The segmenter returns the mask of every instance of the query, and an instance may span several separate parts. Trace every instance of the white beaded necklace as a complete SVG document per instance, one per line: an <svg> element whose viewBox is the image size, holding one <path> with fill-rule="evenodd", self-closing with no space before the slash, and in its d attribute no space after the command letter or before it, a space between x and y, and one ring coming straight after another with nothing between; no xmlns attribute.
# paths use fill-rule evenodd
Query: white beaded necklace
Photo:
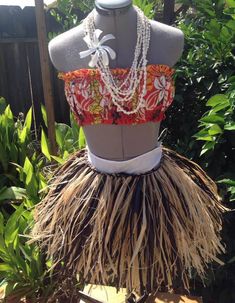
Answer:
<svg viewBox="0 0 235 303"><path fill-rule="evenodd" d="M137 40L134 55L134 59L129 71L124 81L119 85L117 85L110 69L107 65L105 65L102 59L102 56L99 56L96 66L100 73L102 81L103 81L108 91L112 98L112 102L116 105L118 110L128 115L136 113L139 109L144 103L144 95L146 94L147 64L147 53L149 48L150 36L150 23L148 19L144 14L138 7L134 6L136 10L137 14ZM87 17L83 22L85 35L89 37L90 41L94 41L95 24L94 20L94 16L95 10L93 10ZM138 102L136 106L133 110L128 111L124 108L123 104L131 100L136 92L136 91L142 80L143 78L143 84L139 91L141 91ZM121 89L127 84L128 82L128 88Z"/></svg>

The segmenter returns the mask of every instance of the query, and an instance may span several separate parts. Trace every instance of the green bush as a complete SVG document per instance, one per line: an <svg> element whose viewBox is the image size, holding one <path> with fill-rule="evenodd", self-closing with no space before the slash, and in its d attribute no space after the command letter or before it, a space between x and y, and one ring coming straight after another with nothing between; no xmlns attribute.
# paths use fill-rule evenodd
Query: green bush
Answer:
<svg viewBox="0 0 235 303"><path fill-rule="evenodd" d="M228 190L229 194L228 201L235 202L235 173L234 169L235 159L235 111L234 113L235 105L235 76L227 80L231 84L225 94L219 94L212 96L205 105L212 108L204 114L200 121L199 127L200 131L195 134L196 139L204 142L200 155L204 155L204 161L212 174L217 176L217 183L228 185Z"/></svg>
<svg viewBox="0 0 235 303"><path fill-rule="evenodd" d="M43 284L46 276L46 265L40 252L37 246L33 245L27 245L26 242L27 238L24 237L25 231L28 227L29 223L32 222L32 213L24 207L24 203L22 203L18 206L14 206L15 210L11 215L7 216L0 213L0 256L1 260L0 265L0 272L1 286L5 288L5 296L15 297L19 299L25 296L32 299L35 299L40 291L45 288Z"/></svg>
<svg viewBox="0 0 235 303"><path fill-rule="evenodd" d="M188 7L186 14L179 16L176 22L176 26L184 32L185 40L184 51L180 60L176 65L176 92L175 101L168 115L167 121L164 125L169 129L168 143L182 153L196 160L200 161L199 157L200 151L200 144L196 142L192 136L197 132L198 121L207 109L205 103L211 96L225 92L227 88L227 81L234 73L234 53L235 22L233 12L234 8L228 5L234 5L234 1L216 0L182 0L178 1Z"/></svg>
<svg viewBox="0 0 235 303"><path fill-rule="evenodd" d="M46 192L47 182L54 168L64 162L67 157L77 149L84 147L85 143L84 135L81 128L79 128L71 115L71 127L61 123L56 123L56 141L58 145L58 156L51 155L45 130L41 126L41 139L38 143L34 134L31 130L32 124L32 111L30 108L25 119L23 114L19 118L14 118L12 113L10 107L2 97L0 99L0 203L0 286L5 288L5 295L9 300L14 298L19 301L23 296L30 300L30 302L43 302L41 298L51 297L58 286L58 277L54 276L53 271L48 272L50 265L49 260L45 260L43 253L39 249L37 245L27 243L29 230L33 223L32 212L36 203L38 203ZM45 124L47 127L47 119L45 109L42 105L41 109Z"/></svg>
<svg viewBox="0 0 235 303"><path fill-rule="evenodd" d="M235 177L234 173L235 161L234 146L235 142L234 129L235 121L234 108L235 84L234 80L235 60L234 54L235 30L235 1L213 0L184 0L180 2L188 7L186 15L181 15L177 21L177 26L185 33L185 48L181 59L176 66L176 96L174 105L169 113L169 118L164 125L169 129L168 144L187 156L198 162L217 183L224 202L234 210L234 201ZM193 283L195 294L203 296L203 302L207 303L212 302L220 303L229 302L234 302L235 266L235 239L233 231L235 222L234 212L225 214L224 225L222 233L223 239L226 244L226 254L220 257L225 263L224 267L211 264L205 281L205 285L201 285L196 279Z"/></svg>
<svg viewBox="0 0 235 303"><path fill-rule="evenodd" d="M31 134L32 109L31 108L27 114L25 119L23 113L20 113L16 120L13 116L10 106L6 104L5 98L0 98L0 188L10 185L19 185L17 177L17 173L13 164L14 163L18 163L23 166L26 156L32 153L33 146L33 142Z"/></svg>

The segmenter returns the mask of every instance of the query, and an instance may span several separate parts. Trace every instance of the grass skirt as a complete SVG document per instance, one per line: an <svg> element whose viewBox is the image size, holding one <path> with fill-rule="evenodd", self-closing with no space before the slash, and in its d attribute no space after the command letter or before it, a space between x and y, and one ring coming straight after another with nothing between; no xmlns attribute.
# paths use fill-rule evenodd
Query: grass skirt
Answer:
<svg viewBox="0 0 235 303"><path fill-rule="evenodd" d="M118 287L127 287L128 291L136 290L141 293L145 289L149 292L156 291L161 286L172 287L178 279L183 281L184 288L188 289L190 276L193 268L203 279L208 262L219 261L216 256L224 250L220 240L219 232L221 228L221 214L224 209L220 201L215 184L197 164L169 149L164 147L160 165L149 172L139 175L132 175L123 173L109 174L99 172L88 162L86 151L81 150L75 154L63 165L56 172L50 183L50 189L48 194L36 207L34 215L35 221L31 236L46 252L48 258L52 258L55 265L63 261L67 270L78 275L89 283L112 285Z"/></svg>

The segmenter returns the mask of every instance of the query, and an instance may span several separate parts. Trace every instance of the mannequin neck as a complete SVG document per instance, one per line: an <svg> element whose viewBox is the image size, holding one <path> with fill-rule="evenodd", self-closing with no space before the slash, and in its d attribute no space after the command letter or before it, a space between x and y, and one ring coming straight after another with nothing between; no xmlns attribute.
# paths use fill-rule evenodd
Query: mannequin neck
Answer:
<svg viewBox="0 0 235 303"><path fill-rule="evenodd" d="M115 5L112 5L112 2L106 3L105 4L101 1L96 0L95 2L95 6L97 13L102 15L109 16L116 16L123 15L129 11L132 6L133 8L132 1L118 1L121 3L115 3ZM122 5L126 4L125 5L125 6ZM106 2L108 2L107 0Z"/></svg>

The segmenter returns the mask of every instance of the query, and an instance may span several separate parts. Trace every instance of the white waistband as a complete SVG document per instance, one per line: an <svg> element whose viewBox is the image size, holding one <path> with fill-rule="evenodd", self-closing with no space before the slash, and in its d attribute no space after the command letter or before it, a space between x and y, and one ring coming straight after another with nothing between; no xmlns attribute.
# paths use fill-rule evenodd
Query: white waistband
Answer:
<svg viewBox="0 0 235 303"><path fill-rule="evenodd" d="M159 164L162 156L162 146L160 141L159 143L160 145L156 148L148 152L136 157L129 160L121 161L116 161L104 159L97 156L92 153L87 146L88 161L95 167L98 171L108 173L120 173L139 174L147 172L151 170Z"/></svg>

